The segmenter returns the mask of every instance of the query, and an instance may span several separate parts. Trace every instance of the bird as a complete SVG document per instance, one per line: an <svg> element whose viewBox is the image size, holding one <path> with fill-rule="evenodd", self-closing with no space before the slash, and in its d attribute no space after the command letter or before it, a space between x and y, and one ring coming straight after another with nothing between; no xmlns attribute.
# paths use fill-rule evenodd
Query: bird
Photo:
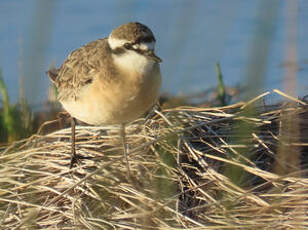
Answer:
<svg viewBox="0 0 308 230"><path fill-rule="evenodd" d="M75 153L75 131L76 119L90 125L98 126L116 124L120 126L120 133L128 172L130 174L125 135L125 130L126 124L135 120L141 117L154 106L159 97L162 79L160 68L160 64L163 60L155 54L155 46L156 40L152 31L144 24L137 22L130 22L121 25L112 30L108 37L95 40L73 51L67 58L59 68L52 68L46 73L57 89L58 93L57 98L64 108L71 115L71 156L70 169L82 159L88 158Z"/></svg>

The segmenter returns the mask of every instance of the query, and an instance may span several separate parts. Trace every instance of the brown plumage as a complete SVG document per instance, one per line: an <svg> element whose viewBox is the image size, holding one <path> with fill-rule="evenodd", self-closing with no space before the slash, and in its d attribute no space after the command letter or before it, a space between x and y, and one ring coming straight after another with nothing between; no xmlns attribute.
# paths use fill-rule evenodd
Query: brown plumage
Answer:
<svg viewBox="0 0 308 230"><path fill-rule="evenodd" d="M97 74L101 74L103 78L107 81L110 76L116 76L116 71L113 65L109 56L111 55L110 48L107 42L106 38L93 41L73 51L64 62L59 69L52 69L47 72L48 75L57 87L59 93L58 98L60 100L66 100L69 98L77 98L80 90L83 86L89 83L93 80L93 76Z"/></svg>
<svg viewBox="0 0 308 230"><path fill-rule="evenodd" d="M147 27L139 23L128 23L115 28L108 38L99 39L91 42L72 52L64 62L59 69L52 69L46 73L58 89L58 98L63 106L72 117L92 125L115 124L122 124L123 129L122 132L123 144L125 135L124 128L124 124L133 121L141 116L152 107L158 97L161 83L161 77L159 63L162 60L154 54L155 39L151 30ZM76 157L74 143L74 136L72 133L72 157L71 167L76 161ZM72 132L74 132L75 121L72 118Z"/></svg>

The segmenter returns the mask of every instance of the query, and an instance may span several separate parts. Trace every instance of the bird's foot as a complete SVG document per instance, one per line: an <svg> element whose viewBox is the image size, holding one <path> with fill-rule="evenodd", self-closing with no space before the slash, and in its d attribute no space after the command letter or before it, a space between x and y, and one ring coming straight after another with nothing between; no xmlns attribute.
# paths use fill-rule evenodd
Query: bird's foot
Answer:
<svg viewBox="0 0 308 230"><path fill-rule="evenodd" d="M88 157L77 154L73 154L75 155L72 155L70 165L70 169L71 169L73 168L75 164L80 164L81 162L81 160L86 159L91 159L94 157Z"/></svg>

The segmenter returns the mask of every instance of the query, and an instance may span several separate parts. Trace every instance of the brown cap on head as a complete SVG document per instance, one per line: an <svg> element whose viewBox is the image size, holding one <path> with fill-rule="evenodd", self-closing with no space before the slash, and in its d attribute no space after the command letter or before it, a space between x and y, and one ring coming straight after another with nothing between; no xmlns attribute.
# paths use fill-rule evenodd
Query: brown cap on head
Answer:
<svg viewBox="0 0 308 230"><path fill-rule="evenodd" d="M124 24L114 29L110 35L112 37L121 40L125 40L130 41L134 43L139 43L140 41L149 42L155 41L154 35L153 34L151 30L146 26L140 23L136 22L129 22L131 23Z"/></svg>

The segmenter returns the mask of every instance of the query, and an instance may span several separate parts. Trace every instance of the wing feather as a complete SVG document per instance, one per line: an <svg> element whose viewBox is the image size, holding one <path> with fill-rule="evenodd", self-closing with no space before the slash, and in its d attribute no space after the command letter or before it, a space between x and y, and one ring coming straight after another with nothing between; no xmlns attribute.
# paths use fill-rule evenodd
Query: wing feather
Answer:
<svg viewBox="0 0 308 230"><path fill-rule="evenodd" d="M110 58L111 52L106 38L103 39L99 39L89 43L73 51L64 62L60 68L56 70L53 69L47 72L47 74L50 78L56 85L59 91L58 98L60 100L71 98L77 99L78 93L82 87L93 82L94 76L98 74L102 77L111 76L115 76L114 73L109 73L116 70L114 68Z"/></svg>

